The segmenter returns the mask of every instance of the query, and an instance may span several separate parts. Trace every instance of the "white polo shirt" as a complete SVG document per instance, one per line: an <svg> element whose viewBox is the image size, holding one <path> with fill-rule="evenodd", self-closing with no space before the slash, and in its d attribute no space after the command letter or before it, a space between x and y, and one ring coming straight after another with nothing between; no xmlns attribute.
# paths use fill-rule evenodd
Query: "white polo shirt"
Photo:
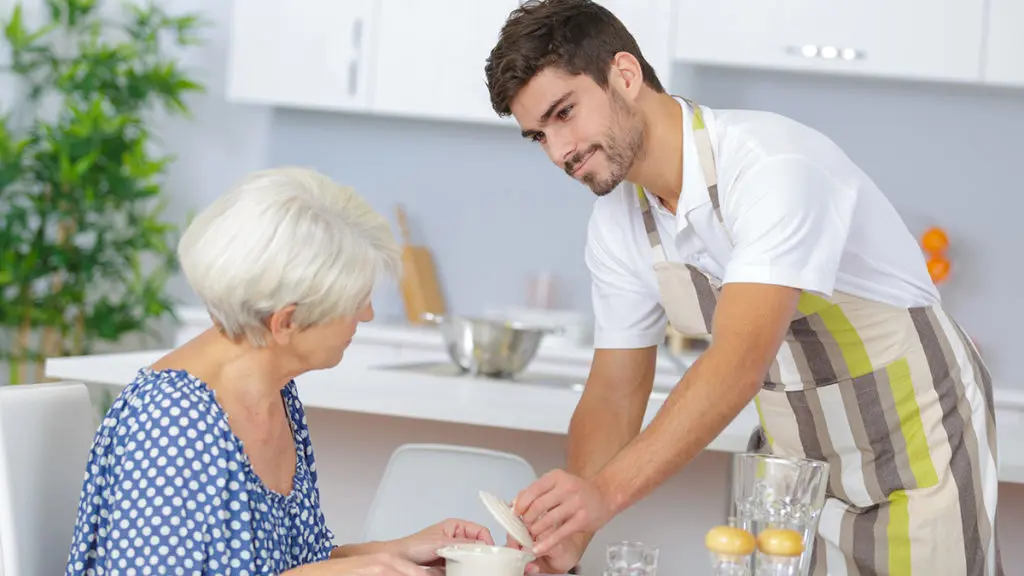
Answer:
<svg viewBox="0 0 1024 576"><path fill-rule="evenodd" d="M724 282L749 282L785 285L829 296L835 290L901 307L937 304L940 297L928 273L926 263L915 238L879 188L828 137L787 117L760 111L702 109L715 153L722 215L735 246L731 245L715 215L697 158L690 107L680 100L683 111L683 185L676 215L668 212L654 196L649 197L668 260L692 264ZM592 276L596 348L637 348L655 345L664 339L667 319L660 301L650 248L633 185L628 182L595 202L589 225L585 259Z"/></svg>

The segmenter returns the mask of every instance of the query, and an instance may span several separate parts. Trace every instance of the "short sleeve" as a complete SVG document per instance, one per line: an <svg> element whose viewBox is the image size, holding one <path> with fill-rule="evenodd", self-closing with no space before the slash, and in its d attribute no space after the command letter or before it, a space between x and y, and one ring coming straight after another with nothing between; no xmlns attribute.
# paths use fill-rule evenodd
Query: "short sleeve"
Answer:
<svg viewBox="0 0 1024 576"><path fill-rule="evenodd" d="M119 420L101 430L87 466L85 483L68 564L68 574L117 573L247 576L255 574L255 559L244 471L238 449L223 433L208 407L166 397L125 411Z"/></svg>
<svg viewBox="0 0 1024 576"><path fill-rule="evenodd" d="M857 199L856 190L845 186L806 158L798 156L786 156L767 159L754 168L732 187L723 207L723 216L730 230L734 246L722 283L746 282L784 285L827 295L831 294L850 230Z"/></svg>
<svg viewBox="0 0 1024 576"><path fill-rule="evenodd" d="M667 320L657 295L644 285L636 270L632 270L623 257L610 246L622 247L625 242L610 240L608 227L616 225L604 222L596 206L589 223L585 259L592 278L592 300L595 319L594 336L594 348L636 349L655 345L664 340ZM628 218L622 218L622 222L628 222Z"/></svg>

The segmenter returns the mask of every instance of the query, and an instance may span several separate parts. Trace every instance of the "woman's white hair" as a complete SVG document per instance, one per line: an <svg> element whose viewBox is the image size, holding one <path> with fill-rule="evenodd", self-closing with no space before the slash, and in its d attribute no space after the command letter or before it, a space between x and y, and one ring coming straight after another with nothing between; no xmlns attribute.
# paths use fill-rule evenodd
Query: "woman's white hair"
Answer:
<svg viewBox="0 0 1024 576"><path fill-rule="evenodd" d="M341 317L354 315L369 303L374 286L382 274L401 274L400 250L386 220L369 206L351 187L341 186L315 170L298 167L284 167L254 172L192 220L179 242L178 255L185 278L205 304L213 320L228 337L237 340L244 336L254 346L266 345L267 317L289 305L297 304L293 319L299 329Z"/></svg>

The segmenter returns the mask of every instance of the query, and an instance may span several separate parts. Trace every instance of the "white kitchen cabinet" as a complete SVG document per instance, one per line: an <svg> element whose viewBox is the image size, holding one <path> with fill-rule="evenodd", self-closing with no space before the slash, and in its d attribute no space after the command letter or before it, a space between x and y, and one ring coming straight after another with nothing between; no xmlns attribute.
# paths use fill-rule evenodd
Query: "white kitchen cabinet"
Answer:
<svg viewBox="0 0 1024 576"><path fill-rule="evenodd" d="M375 113L444 120L500 124L515 127L515 121L510 118L499 118L491 106L484 73L486 61L510 12L520 4L517 0L435 0L429 1L381 0L374 100L372 108Z"/></svg>
<svg viewBox="0 0 1024 576"><path fill-rule="evenodd" d="M986 83L1008 85L1024 86L1024 0L989 0L987 45L985 50L986 58L983 64L983 78Z"/></svg>
<svg viewBox="0 0 1024 576"><path fill-rule="evenodd" d="M510 12L520 4L519 0L435 0L431 2L409 2L405 0L381 0L373 107L374 113L446 120L476 122L516 126L514 119L498 117L492 109L484 75L485 62ZM672 49L671 37L673 0L597 0L618 16L634 35L646 59L652 64L666 89L671 85Z"/></svg>
<svg viewBox="0 0 1024 576"><path fill-rule="evenodd" d="M602 5L618 17L635 38L645 59L651 64L664 88L668 91L672 92L673 40L673 32L675 25L675 0L597 0L598 4Z"/></svg>
<svg viewBox="0 0 1024 576"><path fill-rule="evenodd" d="M227 97L233 101L288 107L334 110L366 111L372 100L376 27L380 0L234 0L230 31Z"/></svg>
<svg viewBox="0 0 1024 576"><path fill-rule="evenodd" d="M980 81L985 0L713 0L677 0L675 55L677 59L699 64L810 71L922 80ZM1021 0L994 0L1017 4Z"/></svg>

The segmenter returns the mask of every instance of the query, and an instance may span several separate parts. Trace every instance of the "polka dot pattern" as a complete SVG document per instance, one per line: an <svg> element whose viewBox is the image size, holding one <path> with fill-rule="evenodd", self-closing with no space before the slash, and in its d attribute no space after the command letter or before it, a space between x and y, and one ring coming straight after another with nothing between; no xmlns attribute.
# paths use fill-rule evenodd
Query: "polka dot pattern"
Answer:
<svg viewBox="0 0 1024 576"><path fill-rule="evenodd" d="M210 388L184 371L143 369L117 398L98 429L87 464L65 576L152 575L204 576L208 575L247 576L279 574L294 567L326 559L333 547L333 534L328 530L320 506L315 461L304 412L293 381L281 390L294 432L297 462L292 491L285 496L266 487L252 469L241 440L234 435Z"/></svg>

